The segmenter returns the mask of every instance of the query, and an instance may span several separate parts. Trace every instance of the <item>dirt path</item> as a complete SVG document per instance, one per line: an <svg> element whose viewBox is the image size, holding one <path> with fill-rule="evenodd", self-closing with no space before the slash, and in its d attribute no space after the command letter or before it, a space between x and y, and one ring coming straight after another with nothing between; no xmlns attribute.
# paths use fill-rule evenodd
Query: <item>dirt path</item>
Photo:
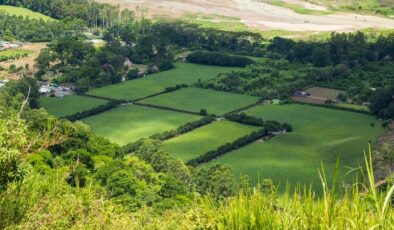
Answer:
<svg viewBox="0 0 394 230"><path fill-rule="evenodd" d="M375 16L362 15L347 13L338 13L326 15L309 15L296 13L290 9L275 6L256 0L161 0L98 0L96 1L114 4L119 4L123 7L131 9L147 9L146 16L161 15L171 15L171 17L179 17L186 13L195 13L216 14L240 18L240 20L250 27L262 30L276 30L299 31L352 31L364 28L374 27L375 28L389 28L394 29L394 20L392 19ZM307 3L301 0L286 0L308 8L325 10L319 6Z"/></svg>

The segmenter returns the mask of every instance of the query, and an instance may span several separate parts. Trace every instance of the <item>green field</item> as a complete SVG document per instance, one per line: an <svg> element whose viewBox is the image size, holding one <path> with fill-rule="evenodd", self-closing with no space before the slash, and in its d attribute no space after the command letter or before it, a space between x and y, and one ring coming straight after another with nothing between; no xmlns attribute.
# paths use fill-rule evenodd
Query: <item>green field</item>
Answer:
<svg viewBox="0 0 394 230"><path fill-rule="evenodd" d="M93 132L110 140L121 145L123 145L134 142L141 138L145 138L157 133L161 133L165 131L176 129L181 125L201 118L198 116L150 108L132 105L133 106L127 106L119 107L109 111L84 119L83 122L90 126Z"/></svg>
<svg viewBox="0 0 394 230"><path fill-rule="evenodd" d="M173 108L189 111L198 112L202 109L206 109L208 113L217 115L222 114L253 104L257 102L259 98L251 96L243 95L211 90L209 89L203 89L191 87L184 89L180 90L170 93L146 99L140 102L146 104L158 105Z"/></svg>
<svg viewBox="0 0 394 230"><path fill-rule="evenodd" d="M74 114L78 112L82 112L99 106L107 103L107 101L99 99L75 95L64 97L63 98L49 97L41 97L39 101L40 105L41 106L46 109L48 113L53 115L57 117L62 117Z"/></svg>
<svg viewBox="0 0 394 230"><path fill-rule="evenodd" d="M169 140L163 143L164 149L176 158L179 158L185 161L195 158L211 150L214 150L220 146L229 143L258 129L258 127L248 126L233 122L227 121L218 121L209 125L201 127L183 135L177 137Z"/></svg>
<svg viewBox="0 0 394 230"><path fill-rule="evenodd" d="M339 107L348 108L364 111L369 111L369 108L367 106L354 104L344 103L337 103L339 104L334 104Z"/></svg>
<svg viewBox="0 0 394 230"><path fill-rule="evenodd" d="M369 140L373 142L384 132L380 122L371 116L360 114L304 105L291 105L273 105L261 106L249 111L248 114L262 118L288 122L293 125L294 132L278 136L265 143L255 143L221 157L218 161L222 163L230 164L235 171L235 175L249 174L255 183L259 179L271 178L277 183L281 183L281 191L285 188L287 181L294 185L298 183L305 184L313 183L320 192L320 184L318 170L323 162L327 175L331 176L337 159L341 158L342 172L346 172L345 165L354 167L363 162L363 151L367 149ZM370 126L373 121L374 127Z"/></svg>
<svg viewBox="0 0 394 230"><path fill-rule="evenodd" d="M216 77L219 73L230 72L239 68L222 67L202 65L186 63L177 63L175 69L154 74L140 79L128 81L118 84L108 86L91 90L87 94L117 99L123 99L134 100L158 93L164 91L166 87L172 87L178 84L191 84L196 83L199 79L204 80Z"/></svg>
<svg viewBox="0 0 394 230"><path fill-rule="evenodd" d="M19 54L20 55L29 54L33 53L33 51L18 49L6 49L8 50L0 51L0 58L13 57L14 57Z"/></svg>
<svg viewBox="0 0 394 230"><path fill-rule="evenodd" d="M6 12L7 13L11 15L21 16L25 17L29 17L31 19L37 19L50 20L54 20L48 16L45 15L37 12L35 12L26 8L20 7L11 6L5 5L0 5L0 11Z"/></svg>

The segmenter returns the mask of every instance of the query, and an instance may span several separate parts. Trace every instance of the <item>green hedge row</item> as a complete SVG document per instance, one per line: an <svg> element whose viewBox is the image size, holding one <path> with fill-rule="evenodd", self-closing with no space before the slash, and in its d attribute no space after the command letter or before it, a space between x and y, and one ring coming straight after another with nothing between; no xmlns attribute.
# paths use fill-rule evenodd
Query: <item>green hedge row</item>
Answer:
<svg viewBox="0 0 394 230"><path fill-rule="evenodd" d="M197 51L187 56L186 60L189 62L193 63L209 65L223 66L240 67L245 67L248 65L254 64L256 62L255 61L249 58L245 57L226 54L225 53L215 52Z"/></svg>
<svg viewBox="0 0 394 230"><path fill-rule="evenodd" d="M175 130L166 131L162 133L153 135L149 138L154 139L156 139L162 141L164 141L170 139L174 137L191 131L198 128L209 124L215 121L217 117L213 116L206 116L199 120L187 123L183 125L182 125Z"/></svg>
<svg viewBox="0 0 394 230"><path fill-rule="evenodd" d="M296 104L304 104L318 107L322 107L332 109L343 111L359 113L364 114L372 115L371 112L363 110L359 110L351 108L341 107L335 105L329 104L316 104L303 102L295 101L289 101L289 103Z"/></svg>
<svg viewBox="0 0 394 230"><path fill-rule="evenodd" d="M228 143L219 147L215 150L210 151L194 159L188 161L187 164L192 166L196 166L200 164L206 163L223 155L229 152L236 150L262 138L270 138L275 136L275 132L286 131L292 131L292 126L287 123L281 124L276 121L268 121L264 123L263 128L257 131L251 133L238 139L231 143Z"/></svg>
<svg viewBox="0 0 394 230"><path fill-rule="evenodd" d="M63 119L67 119L71 121L75 121L83 119L90 116L96 115L103 112L107 111L119 106L121 104L125 102L126 101L117 100L115 101L111 101L103 105L81 112L76 113L68 116L62 117Z"/></svg>

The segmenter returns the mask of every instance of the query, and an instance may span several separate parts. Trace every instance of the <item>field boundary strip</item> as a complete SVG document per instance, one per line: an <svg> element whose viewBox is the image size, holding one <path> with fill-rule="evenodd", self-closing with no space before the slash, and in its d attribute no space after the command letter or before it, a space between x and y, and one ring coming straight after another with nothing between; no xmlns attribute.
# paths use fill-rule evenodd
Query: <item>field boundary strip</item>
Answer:
<svg viewBox="0 0 394 230"><path fill-rule="evenodd" d="M228 143L220 146L214 150L209 151L195 158L188 161L187 160L187 165L196 166L200 165L201 164L207 163L220 157L234 151L242 148L246 146L259 140L262 140L267 141L278 135L280 133L277 133L267 132L265 128L263 128L257 131L254 131L249 134L239 138L231 143Z"/></svg>
<svg viewBox="0 0 394 230"><path fill-rule="evenodd" d="M236 113L244 112L258 106L262 105L265 102L261 101L259 101L253 104L248 105L244 107L231 111L224 114L223 115L223 116Z"/></svg>
<svg viewBox="0 0 394 230"><path fill-rule="evenodd" d="M93 98L106 100L111 101L122 101L126 103L130 103L133 101L129 100L121 99L117 99L106 97L94 95L88 94L80 94L80 96L84 96Z"/></svg>
<svg viewBox="0 0 394 230"><path fill-rule="evenodd" d="M139 103L137 102L138 103L133 103L134 105L146 107L160 109L170 111L183 113L188 114L203 116L200 113L196 112L189 111L185 110L177 109L163 106L148 104Z"/></svg>
<svg viewBox="0 0 394 230"><path fill-rule="evenodd" d="M325 104L317 104L304 102L292 100L289 104L295 104L308 105L312 106L325 108L335 110L343 111L347 112L351 112L368 115L372 115L373 114L369 111L363 110L359 110L351 108L341 107L333 105Z"/></svg>

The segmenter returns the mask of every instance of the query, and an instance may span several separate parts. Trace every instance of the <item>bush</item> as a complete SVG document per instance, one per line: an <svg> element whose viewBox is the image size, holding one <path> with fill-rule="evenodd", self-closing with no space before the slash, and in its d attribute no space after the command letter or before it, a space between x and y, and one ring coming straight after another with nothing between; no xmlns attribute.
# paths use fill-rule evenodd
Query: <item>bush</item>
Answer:
<svg viewBox="0 0 394 230"><path fill-rule="evenodd" d="M139 73L139 69L137 68L133 68L135 69L131 69L127 74L126 77L129 81L130 80L136 79L140 77Z"/></svg>
<svg viewBox="0 0 394 230"><path fill-rule="evenodd" d="M164 71L169 70L175 68L175 67L171 61L169 60L166 60L162 61L159 65L159 69L160 71Z"/></svg>
<svg viewBox="0 0 394 230"><path fill-rule="evenodd" d="M208 113L206 109L201 109L199 113L201 115L206 116Z"/></svg>
<svg viewBox="0 0 394 230"><path fill-rule="evenodd" d="M225 66L238 67L245 67L249 65L256 63L251 59L246 57L232 55L216 52L211 52L199 51L191 54L187 56L186 60L189 62L193 63L211 65Z"/></svg>

